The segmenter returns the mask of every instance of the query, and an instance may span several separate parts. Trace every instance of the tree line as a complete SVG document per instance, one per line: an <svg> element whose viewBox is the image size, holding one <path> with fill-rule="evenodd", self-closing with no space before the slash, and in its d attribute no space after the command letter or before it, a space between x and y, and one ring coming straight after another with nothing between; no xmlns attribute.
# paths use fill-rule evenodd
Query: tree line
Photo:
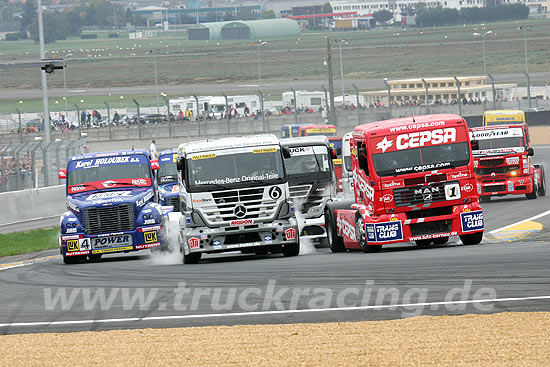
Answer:
<svg viewBox="0 0 550 367"><path fill-rule="evenodd" d="M418 11L416 18L416 22L417 26L426 27L452 25L469 23L473 23L508 20L520 20L527 19L529 14L529 9L525 4L519 3L514 4L506 4L492 5L484 7L480 7L464 8L460 10L440 7L432 8L424 8Z"/></svg>

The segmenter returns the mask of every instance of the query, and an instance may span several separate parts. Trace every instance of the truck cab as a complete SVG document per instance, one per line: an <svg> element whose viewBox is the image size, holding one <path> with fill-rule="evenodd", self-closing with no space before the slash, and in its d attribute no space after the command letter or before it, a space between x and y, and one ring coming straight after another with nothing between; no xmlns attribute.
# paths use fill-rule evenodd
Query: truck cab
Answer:
<svg viewBox="0 0 550 367"><path fill-rule="evenodd" d="M478 200L471 147L466 122L459 115L431 115L409 117L371 123L356 127L351 138L351 162L353 178L354 200L350 202L340 201L329 203L325 214L329 246L335 252L355 249L371 252L380 251L382 245L411 241L420 246L446 243L451 236L459 236L464 245L479 244L483 237L484 224L482 210Z"/></svg>
<svg viewBox="0 0 550 367"><path fill-rule="evenodd" d="M342 142L342 191L344 198L349 198L354 195L353 188L353 171L351 165L351 139L354 132L349 132L343 135Z"/></svg>
<svg viewBox="0 0 550 367"><path fill-rule="evenodd" d="M488 202L491 197L509 195L525 195L529 199L535 199L539 196L545 196L545 176L543 164L535 164L531 162L534 150L530 145L529 131L526 123L515 124L497 125L474 128L470 130L471 139L477 141L477 149L473 150L475 172L478 183L477 187L481 202Z"/></svg>
<svg viewBox="0 0 550 367"><path fill-rule="evenodd" d="M287 148L290 153L290 157L285 159L285 165L289 184L290 196L293 201L301 229L299 235L311 238L326 238L324 213L326 202L336 197L336 178L334 173L333 156L335 152L330 146L327 138L323 136L308 137L285 139L281 141L281 146Z"/></svg>
<svg viewBox="0 0 550 367"><path fill-rule="evenodd" d="M343 191L342 180L342 138L338 137L329 137L328 139L330 148L334 151L333 163L335 176L336 176L336 192L338 193Z"/></svg>
<svg viewBox="0 0 550 367"><path fill-rule="evenodd" d="M128 252L161 247L161 232L165 214L161 205L155 202L155 188L152 170L157 168L157 161L151 161L146 150L130 150L87 154L72 157L68 160L67 169L60 170L60 178L66 178L66 193L67 211L61 215L60 226L60 251L66 264L75 263L88 257L92 260L97 260L104 254Z"/></svg>
<svg viewBox="0 0 550 367"><path fill-rule="evenodd" d="M279 140L272 134L235 137L185 143L178 147L178 163L180 195L186 201L181 232L183 257L184 263L194 263L199 262L203 253L214 253L239 250L255 252L259 254L282 252L286 256L294 256L299 254L299 234L289 191L283 156L289 156L289 152L280 146Z"/></svg>
<svg viewBox="0 0 550 367"><path fill-rule="evenodd" d="M180 188L178 182L177 159L177 149L169 149L161 152L158 159L159 168L156 173L158 192L158 203L164 206L172 206L174 212L179 212L183 209L181 204L185 202L180 199Z"/></svg>

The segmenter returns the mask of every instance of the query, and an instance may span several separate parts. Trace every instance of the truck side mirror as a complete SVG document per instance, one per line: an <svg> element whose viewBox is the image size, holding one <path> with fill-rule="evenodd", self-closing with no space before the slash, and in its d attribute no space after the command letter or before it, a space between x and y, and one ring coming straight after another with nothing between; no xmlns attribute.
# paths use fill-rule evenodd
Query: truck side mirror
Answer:
<svg viewBox="0 0 550 367"><path fill-rule="evenodd" d="M474 150L479 150L479 141L477 140L471 140L471 149Z"/></svg>
<svg viewBox="0 0 550 367"><path fill-rule="evenodd" d="M155 170L158 170L160 168L158 160L152 160L150 161L151 169Z"/></svg>
<svg viewBox="0 0 550 367"><path fill-rule="evenodd" d="M359 168L360 168L364 171L367 176L369 176L368 168L367 151L365 147L364 146L360 148L359 147L357 159L358 159Z"/></svg>
<svg viewBox="0 0 550 367"><path fill-rule="evenodd" d="M184 158L180 158L177 162L177 170L180 171L184 171L185 169L185 160Z"/></svg>
<svg viewBox="0 0 550 367"><path fill-rule="evenodd" d="M285 147L280 148L282 149L283 157L286 159L291 158L291 154L289 149Z"/></svg>
<svg viewBox="0 0 550 367"><path fill-rule="evenodd" d="M66 179L67 177L67 170L65 169L59 169L58 176L59 179Z"/></svg>
<svg viewBox="0 0 550 367"><path fill-rule="evenodd" d="M336 159L337 158L337 154L335 150L336 149L330 148L329 147L330 151L330 154L332 159Z"/></svg>
<svg viewBox="0 0 550 367"><path fill-rule="evenodd" d="M527 149L527 152L528 156L534 156L534 149L531 147Z"/></svg>

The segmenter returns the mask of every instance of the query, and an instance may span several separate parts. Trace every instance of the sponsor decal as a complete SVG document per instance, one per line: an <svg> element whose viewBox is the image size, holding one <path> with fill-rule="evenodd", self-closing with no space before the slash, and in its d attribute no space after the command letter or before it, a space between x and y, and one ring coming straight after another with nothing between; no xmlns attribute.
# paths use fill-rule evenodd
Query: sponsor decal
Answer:
<svg viewBox="0 0 550 367"><path fill-rule="evenodd" d="M112 180L107 180L109 181L105 181L101 184L106 188L110 188L115 187L118 183L116 181Z"/></svg>
<svg viewBox="0 0 550 367"><path fill-rule="evenodd" d="M155 219L146 219L145 221L144 219L144 224L147 225L151 224L155 224L156 220L155 222Z"/></svg>
<svg viewBox="0 0 550 367"><path fill-rule="evenodd" d="M140 227L138 230L139 232L154 231L152 230L157 231L161 229L161 226L154 226L150 227Z"/></svg>
<svg viewBox="0 0 550 367"><path fill-rule="evenodd" d="M462 231L464 232L484 230L484 219L482 211L472 211L470 212L464 212L460 214L461 220Z"/></svg>
<svg viewBox="0 0 550 367"><path fill-rule="evenodd" d="M510 193L511 192L514 190L514 185L512 181L507 181L507 189Z"/></svg>
<svg viewBox="0 0 550 367"><path fill-rule="evenodd" d="M273 180L279 178L279 174L274 172L261 173L263 174L237 177L233 177L217 178L209 180L205 180L197 179L194 181L194 185L205 185L214 184L219 185L236 183L252 181L259 180L261 181L266 180Z"/></svg>
<svg viewBox="0 0 550 367"><path fill-rule="evenodd" d="M262 149L256 149L252 151L253 154L270 153L276 152L278 150L275 148L266 148Z"/></svg>
<svg viewBox="0 0 550 367"><path fill-rule="evenodd" d="M285 231L285 235L287 240L292 240L296 238L296 230L294 228L290 228Z"/></svg>
<svg viewBox="0 0 550 367"><path fill-rule="evenodd" d="M458 235L457 232L445 232L447 233L442 233L430 234L419 236L411 237L410 236L409 241L414 241L428 239L432 239L444 237L449 237Z"/></svg>
<svg viewBox="0 0 550 367"><path fill-rule="evenodd" d="M233 220L230 222L230 226L243 226L250 225L254 223L254 219L242 219L238 220Z"/></svg>
<svg viewBox="0 0 550 367"><path fill-rule="evenodd" d="M201 234L200 237L201 240L206 240L208 239L208 235L206 234Z"/></svg>
<svg viewBox="0 0 550 367"><path fill-rule="evenodd" d="M108 253L125 251L129 251L133 250L133 246L125 246L127 247L122 247L108 248L102 249L92 250L92 254Z"/></svg>
<svg viewBox="0 0 550 367"><path fill-rule="evenodd" d="M122 235L118 236L98 237L91 238L92 248L96 249L108 247L126 246L127 245L132 244L132 240L130 235Z"/></svg>
<svg viewBox="0 0 550 367"><path fill-rule="evenodd" d="M272 237L271 235L268 235L264 236L264 242L266 242L268 244L272 243Z"/></svg>
<svg viewBox="0 0 550 367"><path fill-rule="evenodd" d="M393 181L386 182L382 182L382 189L387 189L404 186L404 181L402 180L391 180Z"/></svg>
<svg viewBox="0 0 550 367"><path fill-rule="evenodd" d="M62 241L72 240L74 239L78 239L81 237L78 235L72 235L66 236L62 235L61 238Z"/></svg>
<svg viewBox="0 0 550 367"><path fill-rule="evenodd" d="M460 188L464 191L469 193L469 192L473 191L473 185L469 183L464 185Z"/></svg>
<svg viewBox="0 0 550 367"><path fill-rule="evenodd" d="M357 173L357 170L354 170L353 173L354 179L358 184L358 189L363 192L364 192L366 197L371 200L374 200L374 196L375 192L373 187L371 187L368 183L361 175Z"/></svg>
<svg viewBox="0 0 550 367"><path fill-rule="evenodd" d="M476 140L487 140L497 138L519 137L523 136L522 129L520 128L514 128L502 129L493 129L489 130L485 129L471 132L471 136Z"/></svg>
<svg viewBox="0 0 550 367"><path fill-rule="evenodd" d="M276 186L269 188L269 192L268 192L271 199L275 200L279 199L282 195L282 191L280 187Z"/></svg>
<svg viewBox="0 0 550 367"><path fill-rule="evenodd" d="M389 194L386 194L381 197L380 196L380 201L383 201L385 203L389 203L393 201L393 195Z"/></svg>
<svg viewBox="0 0 550 367"><path fill-rule="evenodd" d="M71 201L67 201L68 208L74 211L75 212L79 213L80 211L80 210L76 205L76 204Z"/></svg>
<svg viewBox="0 0 550 367"><path fill-rule="evenodd" d="M69 189L72 193L78 192L86 190L87 189L83 186L79 185L74 185L76 186L70 186Z"/></svg>
<svg viewBox="0 0 550 367"><path fill-rule="evenodd" d="M519 157L508 157L510 158L506 158L506 163L510 165L515 165L519 164Z"/></svg>
<svg viewBox="0 0 550 367"><path fill-rule="evenodd" d="M154 195L153 191L149 191L144 197L136 202L136 206L139 207L140 207L146 204Z"/></svg>
<svg viewBox="0 0 550 367"><path fill-rule="evenodd" d="M78 251L80 250L79 243L78 239L74 240L68 240L67 243L67 251L71 252Z"/></svg>
<svg viewBox="0 0 550 367"><path fill-rule="evenodd" d="M200 247L199 243L199 239L197 238L191 238L188 240L189 248L192 249L198 248Z"/></svg>
<svg viewBox="0 0 550 367"><path fill-rule="evenodd" d="M358 239L356 237L355 224L350 223L343 218L340 213L338 213L337 220L337 227L339 231L340 232L345 236L349 238L350 240L355 241Z"/></svg>
<svg viewBox="0 0 550 367"><path fill-rule="evenodd" d="M262 242L252 242L250 243L234 244L230 245L226 245L226 248L228 249L243 248L250 247L261 246L265 244Z"/></svg>
<svg viewBox="0 0 550 367"><path fill-rule="evenodd" d="M201 155L196 155L191 158L193 160L197 160L206 159L215 158L216 156L216 154L203 154Z"/></svg>
<svg viewBox="0 0 550 367"><path fill-rule="evenodd" d="M136 250L146 249L150 248L159 247L160 245L160 243L158 241L157 243L153 243L137 245L135 246Z"/></svg>
<svg viewBox="0 0 550 367"><path fill-rule="evenodd" d="M314 154L313 152L313 148L311 147L290 147L288 148L291 154L291 156L295 156L310 155Z"/></svg>
<svg viewBox="0 0 550 367"><path fill-rule="evenodd" d="M418 196L422 196L423 200L426 201L432 201L433 199L433 194L438 193L440 192L439 187L433 186L428 186L419 189L415 189L414 192L415 197Z"/></svg>
<svg viewBox="0 0 550 367"><path fill-rule="evenodd" d="M191 224L191 217L190 216L186 216L186 224Z"/></svg>
<svg viewBox="0 0 550 367"><path fill-rule="evenodd" d="M144 232L144 237L145 243L149 243L158 242L157 233L156 231L150 231L148 232Z"/></svg>
<svg viewBox="0 0 550 367"><path fill-rule="evenodd" d="M180 189L181 188L177 185L174 185L171 190L172 193L179 193Z"/></svg>
<svg viewBox="0 0 550 367"><path fill-rule="evenodd" d="M388 221L390 222L378 223L366 223L367 242L378 242L397 241L403 239L402 222L400 221Z"/></svg>
<svg viewBox="0 0 550 367"><path fill-rule="evenodd" d="M444 186L445 194L446 201L447 200L455 200L460 199L461 195L460 187L459 183L451 183Z"/></svg>
<svg viewBox="0 0 550 367"><path fill-rule="evenodd" d="M77 228L66 228L66 231L64 232L69 233L75 233L77 232Z"/></svg>
<svg viewBox="0 0 550 367"><path fill-rule="evenodd" d="M281 233L284 231L284 227L280 226L277 226L276 228L276 232Z"/></svg>
<svg viewBox="0 0 550 367"><path fill-rule="evenodd" d="M146 179L140 178L138 179L132 179L131 183L134 185L139 186L144 185L148 185L148 180Z"/></svg>
<svg viewBox="0 0 550 367"><path fill-rule="evenodd" d="M307 134L318 133L336 133L336 128L307 128L306 131Z"/></svg>
<svg viewBox="0 0 550 367"><path fill-rule="evenodd" d="M119 197L127 197L131 196L131 191L110 191L108 192L103 192L92 194L87 198L88 201L93 200L110 198Z"/></svg>
<svg viewBox="0 0 550 367"><path fill-rule="evenodd" d="M68 252L64 255L69 256L74 256L85 255L89 254L89 251L78 251L74 252Z"/></svg>
<svg viewBox="0 0 550 367"><path fill-rule="evenodd" d="M428 145L437 145L455 142L457 134L456 128L447 128L430 130L401 134L395 138L395 149L399 150L422 147ZM394 146L394 140L389 140L388 137L385 137L376 144L376 149L380 150L384 153L390 148Z"/></svg>
<svg viewBox="0 0 550 367"><path fill-rule="evenodd" d="M376 144L376 148L382 150L383 154L389 148L393 145L393 140L388 140L387 137L384 137L384 139Z"/></svg>
<svg viewBox="0 0 550 367"><path fill-rule="evenodd" d="M447 176L447 180L453 180L467 178L469 177L469 175L468 171L459 171L461 172L453 173L448 173Z"/></svg>
<svg viewBox="0 0 550 367"><path fill-rule="evenodd" d="M221 249L222 245L221 246L221 241L217 240L216 240L214 241L213 242L213 247L216 249Z"/></svg>

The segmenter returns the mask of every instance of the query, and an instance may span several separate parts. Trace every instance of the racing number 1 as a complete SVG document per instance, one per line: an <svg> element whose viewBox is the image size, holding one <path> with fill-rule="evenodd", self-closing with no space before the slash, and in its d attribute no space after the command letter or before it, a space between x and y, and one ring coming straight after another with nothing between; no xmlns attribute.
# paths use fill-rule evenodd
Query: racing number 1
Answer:
<svg viewBox="0 0 550 367"><path fill-rule="evenodd" d="M451 183L453 184L446 185L445 188L445 194L446 200L455 200L460 198L461 197L460 192L460 187L458 183Z"/></svg>

